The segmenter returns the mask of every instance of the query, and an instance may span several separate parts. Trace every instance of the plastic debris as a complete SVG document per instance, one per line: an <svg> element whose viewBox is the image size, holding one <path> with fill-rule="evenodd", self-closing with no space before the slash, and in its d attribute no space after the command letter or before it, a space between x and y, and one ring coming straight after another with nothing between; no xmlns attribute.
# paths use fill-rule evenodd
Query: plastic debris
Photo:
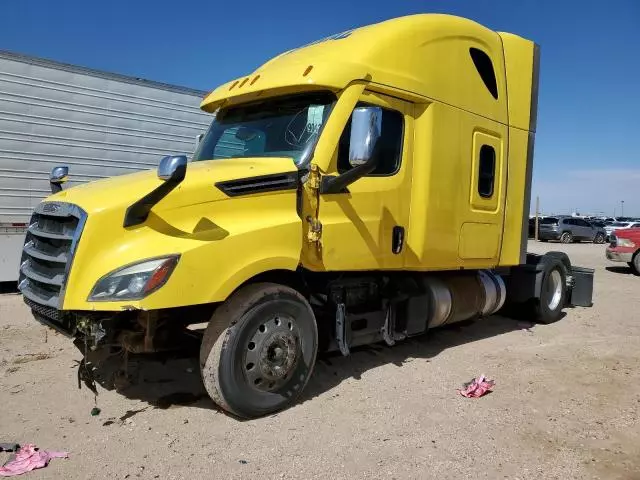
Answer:
<svg viewBox="0 0 640 480"><path fill-rule="evenodd" d="M17 452L14 459L10 461L5 465L0 467L0 477L5 477L16 476L37 469L46 467L52 458L68 458L68 452L60 452L40 450L33 444L27 444L20 448Z"/></svg>
<svg viewBox="0 0 640 480"><path fill-rule="evenodd" d="M16 443L0 443L0 452L13 452L17 451L20 447L20 445Z"/></svg>
<svg viewBox="0 0 640 480"><path fill-rule="evenodd" d="M475 378L468 382L463 385L464 389L458 389L458 392L463 396L467 398L475 398L480 397L491 391L495 384L495 380L489 380L485 375L481 375L477 378Z"/></svg>
<svg viewBox="0 0 640 480"><path fill-rule="evenodd" d="M101 409L97 407L93 407L95 408L92 408L91 413L90 411L91 416L97 416L101 413Z"/></svg>

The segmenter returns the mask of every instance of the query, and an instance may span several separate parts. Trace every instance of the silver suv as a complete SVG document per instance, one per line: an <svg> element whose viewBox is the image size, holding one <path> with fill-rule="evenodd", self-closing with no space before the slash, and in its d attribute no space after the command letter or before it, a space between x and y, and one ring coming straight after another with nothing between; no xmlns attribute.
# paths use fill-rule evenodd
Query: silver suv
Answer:
<svg viewBox="0 0 640 480"><path fill-rule="evenodd" d="M605 242L607 235L604 228L592 225L584 219L571 217L546 217L539 220L539 239L544 242L551 240L558 240L564 243L587 241L601 244Z"/></svg>

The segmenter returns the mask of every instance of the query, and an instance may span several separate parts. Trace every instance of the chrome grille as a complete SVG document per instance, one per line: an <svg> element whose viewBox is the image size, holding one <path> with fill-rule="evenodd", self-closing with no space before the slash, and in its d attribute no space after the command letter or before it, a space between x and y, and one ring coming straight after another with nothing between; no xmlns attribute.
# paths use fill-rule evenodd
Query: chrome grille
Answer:
<svg viewBox="0 0 640 480"><path fill-rule="evenodd" d="M37 206L28 227L20 266L19 289L30 305L34 304L47 307L45 311L41 309L37 312L53 320L57 320L57 316L53 317L51 313L62 306L65 285L76 247L86 219L86 213L75 205L59 202L44 202Z"/></svg>

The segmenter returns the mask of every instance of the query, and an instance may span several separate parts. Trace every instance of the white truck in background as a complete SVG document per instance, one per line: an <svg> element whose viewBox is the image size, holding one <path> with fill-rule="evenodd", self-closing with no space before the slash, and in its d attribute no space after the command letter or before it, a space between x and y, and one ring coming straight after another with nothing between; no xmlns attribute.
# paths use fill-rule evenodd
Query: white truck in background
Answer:
<svg viewBox="0 0 640 480"><path fill-rule="evenodd" d="M76 184L144 169L155 169L160 158L169 154L192 155L199 135L206 130L211 116L198 108L205 92L51 61L0 50L0 282L17 281L21 251L27 226L34 207L50 193L49 174L53 167L64 164L69 167L69 185Z"/></svg>

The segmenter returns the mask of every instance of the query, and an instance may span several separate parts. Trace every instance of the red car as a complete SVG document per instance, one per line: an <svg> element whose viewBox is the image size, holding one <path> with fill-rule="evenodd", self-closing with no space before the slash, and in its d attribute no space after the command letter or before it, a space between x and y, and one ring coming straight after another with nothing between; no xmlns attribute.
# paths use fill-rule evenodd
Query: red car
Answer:
<svg viewBox="0 0 640 480"><path fill-rule="evenodd" d="M611 243L606 249L606 258L612 261L626 262L632 269L635 273L640 275L640 256L638 253L640 250L640 228L632 228L628 229L617 230L612 233L610 237Z"/></svg>

